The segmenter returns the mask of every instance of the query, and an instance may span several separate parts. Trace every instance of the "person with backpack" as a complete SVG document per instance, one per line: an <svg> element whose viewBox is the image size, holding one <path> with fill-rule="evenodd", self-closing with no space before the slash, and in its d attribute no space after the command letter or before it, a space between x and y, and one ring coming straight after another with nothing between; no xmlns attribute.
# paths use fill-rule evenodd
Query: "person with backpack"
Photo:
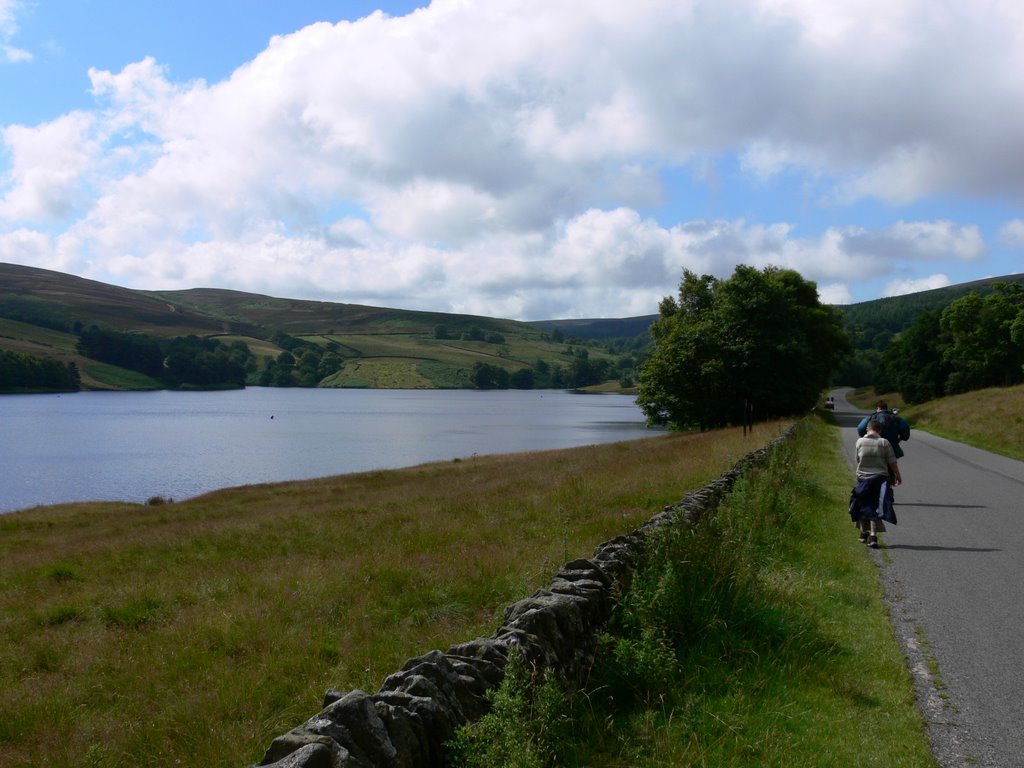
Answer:
<svg viewBox="0 0 1024 768"><path fill-rule="evenodd" d="M876 406L876 412L864 418L857 427L858 437L864 437L867 431L868 420L875 419L879 424L880 434L891 444L897 459L903 457L904 452L900 446L901 442L910 439L910 425L905 419L889 409L885 401L880 400Z"/></svg>
<svg viewBox="0 0 1024 768"><path fill-rule="evenodd" d="M878 534L886 530L885 523L897 524L894 506L893 487L903 483L894 448L881 433L882 424L878 414L873 414L866 420L865 435L859 438L856 444L856 483L851 492L849 509L851 517L858 530L860 541L873 548L878 548Z"/></svg>

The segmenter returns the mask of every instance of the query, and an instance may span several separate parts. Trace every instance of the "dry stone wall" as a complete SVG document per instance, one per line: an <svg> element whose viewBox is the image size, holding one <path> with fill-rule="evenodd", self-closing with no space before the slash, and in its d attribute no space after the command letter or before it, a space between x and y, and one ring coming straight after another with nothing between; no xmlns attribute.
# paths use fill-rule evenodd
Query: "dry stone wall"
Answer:
<svg viewBox="0 0 1024 768"><path fill-rule="evenodd" d="M565 563L547 587L506 608L503 624L493 636L451 646L446 652L434 651L407 661L402 669L386 678L377 693L327 691L321 711L301 725L273 740L260 765L278 768L439 768L447 764L446 744L459 726L480 718L490 707L485 693L501 684L509 653L521 653L535 669L549 671L571 686L582 683L593 664L600 632L605 628L615 607L615 596L626 590L647 542L659 530L682 519L689 522L713 511L747 468L763 463L776 446L792 434L793 426L765 447L748 455L720 477L668 507L633 532L600 545L592 558Z"/></svg>

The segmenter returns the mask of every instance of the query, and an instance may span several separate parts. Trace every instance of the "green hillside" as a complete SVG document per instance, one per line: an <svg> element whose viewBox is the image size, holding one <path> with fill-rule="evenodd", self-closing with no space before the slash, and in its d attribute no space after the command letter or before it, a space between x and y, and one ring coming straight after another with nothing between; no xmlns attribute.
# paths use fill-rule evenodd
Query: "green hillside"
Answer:
<svg viewBox="0 0 1024 768"><path fill-rule="evenodd" d="M253 359L248 364L247 383L281 385L282 373L294 372L287 385L345 387L424 388L485 386L571 386L596 383L593 378L616 379L629 374L636 361L616 348L550 332L532 324L497 318L382 308L350 304L288 299L228 290L198 288L178 291L147 291L127 289L48 270L0 263L0 349L75 362L84 388L117 389L160 387L161 383L87 358L75 349L81 331L92 326L119 332L144 335L163 341L190 336L246 346Z"/></svg>
<svg viewBox="0 0 1024 768"><path fill-rule="evenodd" d="M845 325L852 334L855 347L859 349L884 349L892 337L909 327L921 313L940 311L955 300L973 291L985 295L992 292L994 284L999 282L1024 283L1024 273L989 278L921 292L840 306Z"/></svg>
<svg viewBox="0 0 1024 768"><path fill-rule="evenodd" d="M1024 274L1005 275L911 294L840 306L844 325L851 338L854 350L833 377L834 383L861 387L877 383L878 375L883 365L883 353L926 313L940 313L952 303L973 292L983 297L994 293L996 283L1024 283Z"/></svg>
<svg viewBox="0 0 1024 768"><path fill-rule="evenodd" d="M599 380L628 383L650 344L649 327L655 315L616 319L574 319L525 322L494 318L282 298L230 290L201 288L173 291L132 290L45 269L0 263L0 351L53 359L76 365L84 389L160 388L167 383L80 353L76 346L83 329L94 327L155 338L165 347L173 338L193 336L230 345L243 344L249 356L245 375L248 385L406 388L493 386L592 386ZM886 346L925 311L936 311L973 290L986 295L995 282L1024 282L1024 273L839 307L856 349L836 378L844 383L867 384Z"/></svg>

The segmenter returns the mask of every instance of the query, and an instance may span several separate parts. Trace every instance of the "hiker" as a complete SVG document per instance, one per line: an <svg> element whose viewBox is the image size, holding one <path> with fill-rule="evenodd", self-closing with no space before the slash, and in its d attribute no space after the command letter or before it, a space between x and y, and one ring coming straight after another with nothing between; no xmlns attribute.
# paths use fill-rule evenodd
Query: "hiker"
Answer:
<svg viewBox="0 0 1024 768"><path fill-rule="evenodd" d="M850 497L850 514L859 531L859 540L874 548L878 547L878 534L886 531L885 522L897 524L893 501L893 487L901 484L902 480L894 448L882 434L882 422L875 414L866 420L865 435L857 440L855 451L857 466L856 470L857 480Z"/></svg>
<svg viewBox="0 0 1024 768"><path fill-rule="evenodd" d="M876 412L862 419L857 428L858 437L865 437L869 419L877 419L880 423L880 433L892 446L898 459L903 457L904 453L900 445L901 441L910 440L910 424L895 411L890 411L885 400L879 400L876 406Z"/></svg>

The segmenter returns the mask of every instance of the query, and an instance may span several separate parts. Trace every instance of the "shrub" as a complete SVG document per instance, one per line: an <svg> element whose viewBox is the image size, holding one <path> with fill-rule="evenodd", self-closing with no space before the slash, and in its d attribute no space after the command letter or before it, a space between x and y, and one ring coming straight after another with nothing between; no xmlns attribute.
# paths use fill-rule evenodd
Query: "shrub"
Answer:
<svg viewBox="0 0 1024 768"><path fill-rule="evenodd" d="M503 682L498 688L486 693L493 709L482 718L459 729L452 746L455 764L464 768L542 768L553 764L557 747L563 740L568 718L567 700L554 676L534 674L521 655L513 651L509 657Z"/></svg>

